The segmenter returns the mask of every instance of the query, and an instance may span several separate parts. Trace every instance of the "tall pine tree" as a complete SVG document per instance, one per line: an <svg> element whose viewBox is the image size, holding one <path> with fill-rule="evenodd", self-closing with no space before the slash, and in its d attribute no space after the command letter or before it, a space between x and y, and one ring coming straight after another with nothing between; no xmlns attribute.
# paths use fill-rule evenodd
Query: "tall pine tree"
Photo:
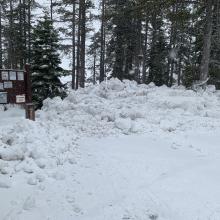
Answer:
<svg viewBox="0 0 220 220"><path fill-rule="evenodd" d="M38 23L34 31L33 36L34 42L33 40L32 71L32 79L33 99L39 108L42 106L42 102L47 98L52 98L58 96L64 97L65 95L64 88L59 78L61 74L62 68L59 66L61 62L58 51L59 50L58 37L58 33L54 28L52 22L46 14L43 20Z"/></svg>

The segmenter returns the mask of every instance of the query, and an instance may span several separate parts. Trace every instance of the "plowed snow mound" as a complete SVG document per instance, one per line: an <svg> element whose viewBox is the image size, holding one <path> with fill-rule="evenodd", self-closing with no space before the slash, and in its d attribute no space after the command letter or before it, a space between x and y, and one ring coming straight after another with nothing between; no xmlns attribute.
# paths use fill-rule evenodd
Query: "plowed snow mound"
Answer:
<svg viewBox="0 0 220 220"><path fill-rule="evenodd" d="M204 92L195 92L179 87L174 88L160 87L156 87L152 84L148 85L139 85L135 82L127 81L122 82L116 79L112 79L107 82L96 86L92 86L76 91L71 91L65 101L59 98L49 99L45 100L42 110L37 112L37 122L32 122L25 120L21 120L12 126L6 128L0 127L0 173L6 175L12 175L17 172L22 171L29 174L35 173L40 174L45 173L45 170L52 170L66 163L75 163L77 139L80 137L99 136L100 137L112 135L150 132L161 135L170 135L170 133L185 132L191 130L198 129L206 131L210 131L220 126L220 116L219 93L210 89ZM52 174L47 172L47 176Z"/></svg>
<svg viewBox="0 0 220 220"><path fill-rule="evenodd" d="M186 90L182 87L168 88L166 86L156 87L152 84L148 85L139 85L133 81L120 81L116 79L112 79L105 83L71 92L63 102L60 98L48 99L44 102L44 106L41 112L39 112L39 120L46 121L55 122L65 127L71 127L75 134L88 136L95 135L105 135L122 133L127 134L137 132L158 132L163 131L167 132L174 131L181 131L198 128L212 129L219 126L220 118L220 114L219 93L215 91L211 88L204 92L195 92L191 90Z"/></svg>

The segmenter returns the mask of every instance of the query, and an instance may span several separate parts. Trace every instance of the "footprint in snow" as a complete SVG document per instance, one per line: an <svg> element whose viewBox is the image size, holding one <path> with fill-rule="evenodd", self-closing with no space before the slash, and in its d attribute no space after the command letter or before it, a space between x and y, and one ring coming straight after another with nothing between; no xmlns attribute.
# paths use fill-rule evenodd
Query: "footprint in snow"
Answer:
<svg viewBox="0 0 220 220"><path fill-rule="evenodd" d="M193 149L195 147L193 145L189 145L188 147Z"/></svg>
<svg viewBox="0 0 220 220"><path fill-rule="evenodd" d="M133 220L133 218L132 218L130 213L127 209L125 212L127 213L123 215L122 220Z"/></svg>
<svg viewBox="0 0 220 220"><path fill-rule="evenodd" d="M80 213L81 209L78 207L76 206L72 209L74 209L74 212L79 213Z"/></svg>
<svg viewBox="0 0 220 220"><path fill-rule="evenodd" d="M68 203L75 203L75 198L71 196L66 196L66 199Z"/></svg>
<svg viewBox="0 0 220 220"><path fill-rule="evenodd" d="M158 215L154 214L152 214L148 216L150 220L157 220L158 219Z"/></svg>
<svg viewBox="0 0 220 220"><path fill-rule="evenodd" d="M23 205L23 210L29 211L30 210L34 208L36 203L35 198L30 196L25 200L25 201Z"/></svg>
<svg viewBox="0 0 220 220"><path fill-rule="evenodd" d="M171 146L172 149L177 150L178 150L178 148L174 146Z"/></svg>
<svg viewBox="0 0 220 220"><path fill-rule="evenodd" d="M132 217L127 215L124 215L122 218L122 220L132 220Z"/></svg>

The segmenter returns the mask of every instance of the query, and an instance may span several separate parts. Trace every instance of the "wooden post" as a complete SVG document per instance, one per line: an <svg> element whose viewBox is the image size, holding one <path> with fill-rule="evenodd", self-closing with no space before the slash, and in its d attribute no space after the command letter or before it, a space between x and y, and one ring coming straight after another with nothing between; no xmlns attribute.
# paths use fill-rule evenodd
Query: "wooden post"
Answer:
<svg viewBox="0 0 220 220"><path fill-rule="evenodd" d="M28 119L34 121L35 121L35 107L33 103L28 103L25 105L26 119Z"/></svg>
<svg viewBox="0 0 220 220"><path fill-rule="evenodd" d="M26 86L25 84L26 88L26 103L32 103L32 91L31 84L30 69L30 65L28 64L26 64L25 67L26 74L25 75L26 80L25 80L26 82Z"/></svg>
<svg viewBox="0 0 220 220"><path fill-rule="evenodd" d="M26 75L25 73L26 83L26 102L25 109L26 115L26 119L31 119L29 120L35 121L35 107L33 103L32 102L32 92L31 83L30 70L30 66L31 65L27 64L25 66Z"/></svg>

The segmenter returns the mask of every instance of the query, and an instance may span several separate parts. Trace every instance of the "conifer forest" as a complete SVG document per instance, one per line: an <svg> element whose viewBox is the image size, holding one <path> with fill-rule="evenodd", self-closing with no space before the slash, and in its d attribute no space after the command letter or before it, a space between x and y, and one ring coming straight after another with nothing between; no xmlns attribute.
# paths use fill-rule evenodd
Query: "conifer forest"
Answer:
<svg viewBox="0 0 220 220"><path fill-rule="evenodd" d="M121 80L125 79L134 80L140 83L148 83L153 82L158 86L164 85L171 86L175 84L191 87L195 83L211 83L219 87L220 71L220 0L105 0L96 1L88 0L55 0L39 2L35 0L1 0L0 7L0 68L23 68L25 63L30 63L33 68L33 72L39 71L45 76L45 72L53 72L53 76L72 74L72 88L84 87L86 82L98 83L112 77L116 77ZM61 63L59 53L69 57L69 68L65 70L60 67ZM42 76L34 74L34 88L43 80ZM45 15L38 16L39 11L43 11ZM42 48L36 48L40 40ZM91 26L92 22L97 24L95 28ZM53 82L59 86L55 78ZM47 28L46 32L39 29Z"/></svg>

